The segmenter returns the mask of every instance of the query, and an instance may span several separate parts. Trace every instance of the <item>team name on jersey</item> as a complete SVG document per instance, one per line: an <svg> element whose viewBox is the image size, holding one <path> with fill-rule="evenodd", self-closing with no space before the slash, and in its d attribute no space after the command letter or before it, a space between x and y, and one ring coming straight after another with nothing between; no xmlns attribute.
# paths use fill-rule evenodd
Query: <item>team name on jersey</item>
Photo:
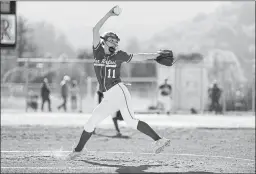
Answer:
<svg viewBox="0 0 256 174"><path fill-rule="evenodd" d="M94 66L101 66L112 67L116 67L117 65L116 61L110 60L108 60L104 58L104 59L101 60L103 61L99 60L95 60L94 62Z"/></svg>

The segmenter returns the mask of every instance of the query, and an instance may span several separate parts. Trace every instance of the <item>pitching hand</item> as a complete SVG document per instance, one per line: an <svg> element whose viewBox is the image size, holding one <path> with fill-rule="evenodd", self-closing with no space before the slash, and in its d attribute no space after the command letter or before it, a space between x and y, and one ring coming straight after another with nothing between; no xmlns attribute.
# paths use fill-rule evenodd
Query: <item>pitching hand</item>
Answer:
<svg viewBox="0 0 256 174"><path fill-rule="evenodd" d="M112 7L108 13L110 16L119 16L113 12L115 11L113 11L115 7L116 7L118 6L114 6L113 9Z"/></svg>

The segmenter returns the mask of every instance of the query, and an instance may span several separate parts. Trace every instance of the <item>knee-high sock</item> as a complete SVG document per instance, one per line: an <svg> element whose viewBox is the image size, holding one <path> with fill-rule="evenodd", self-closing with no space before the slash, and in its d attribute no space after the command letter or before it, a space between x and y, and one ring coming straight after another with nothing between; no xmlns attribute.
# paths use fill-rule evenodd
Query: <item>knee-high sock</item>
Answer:
<svg viewBox="0 0 256 174"><path fill-rule="evenodd" d="M162 138L148 125L148 124L142 121L139 121L137 127L138 130L143 133L149 136L154 140L156 141Z"/></svg>
<svg viewBox="0 0 256 174"><path fill-rule="evenodd" d="M120 133L119 126L118 128L117 118L113 118L113 120L115 127L116 131Z"/></svg>
<svg viewBox="0 0 256 174"><path fill-rule="evenodd" d="M92 132L90 133L91 132L86 132L84 129L83 131L80 138L79 142L76 148L75 149L76 152L78 152L82 151L87 141L88 141L92 134Z"/></svg>

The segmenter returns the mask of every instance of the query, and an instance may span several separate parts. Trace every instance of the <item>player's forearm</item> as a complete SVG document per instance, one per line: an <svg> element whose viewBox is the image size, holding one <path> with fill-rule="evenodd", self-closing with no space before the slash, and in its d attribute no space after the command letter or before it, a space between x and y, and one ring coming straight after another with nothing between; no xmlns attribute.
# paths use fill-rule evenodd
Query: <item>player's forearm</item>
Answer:
<svg viewBox="0 0 256 174"><path fill-rule="evenodd" d="M108 13L103 17L103 18L99 20L97 24L94 26L93 30L95 31L99 31L100 29L111 15Z"/></svg>
<svg viewBox="0 0 256 174"><path fill-rule="evenodd" d="M138 54L133 54L133 57L131 61L141 61L150 60L154 60L158 55L158 53L136 53Z"/></svg>

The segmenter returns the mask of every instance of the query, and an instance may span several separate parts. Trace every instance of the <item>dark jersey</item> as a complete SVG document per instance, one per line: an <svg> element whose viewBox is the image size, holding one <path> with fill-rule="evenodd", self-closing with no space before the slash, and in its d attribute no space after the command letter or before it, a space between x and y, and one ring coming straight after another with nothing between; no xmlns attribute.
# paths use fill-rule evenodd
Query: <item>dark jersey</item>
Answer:
<svg viewBox="0 0 256 174"><path fill-rule="evenodd" d="M159 87L159 88L161 91L161 95L163 96L167 96L171 94L172 87L170 87L172 86L168 84L164 84Z"/></svg>
<svg viewBox="0 0 256 174"><path fill-rule="evenodd" d="M107 91L108 90L116 84L120 82L121 82L120 74L121 64L124 62L130 62L133 56L133 54L129 54L123 51L118 51L113 54L109 55L105 54L104 50L101 43L99 43L95 49L93 46L94 61L94 68L98 82L99 82L99 90L103 92Z"/></svg>
<svg viewBox="0 0 256 174"><path fill-rule="evenodd" d="M219 99L221 95L221 89L216 86L214 86L211 91L211 96L212 100L219 100Z"/></svg>
<svg viewBox="0 0 256 174"><path fill-rule="evenodd" d="M62 81L61 84L61 94L63 97L67 97L68 95L68 87L66 82Z"/></svg>
<svg viewBox="0 0 256 174"><path fill-rule="evenodd" d="M41 97L44 99L48 99L50 94L50 90L48 85L44 83L43 83L41 87Z"/></svg>

